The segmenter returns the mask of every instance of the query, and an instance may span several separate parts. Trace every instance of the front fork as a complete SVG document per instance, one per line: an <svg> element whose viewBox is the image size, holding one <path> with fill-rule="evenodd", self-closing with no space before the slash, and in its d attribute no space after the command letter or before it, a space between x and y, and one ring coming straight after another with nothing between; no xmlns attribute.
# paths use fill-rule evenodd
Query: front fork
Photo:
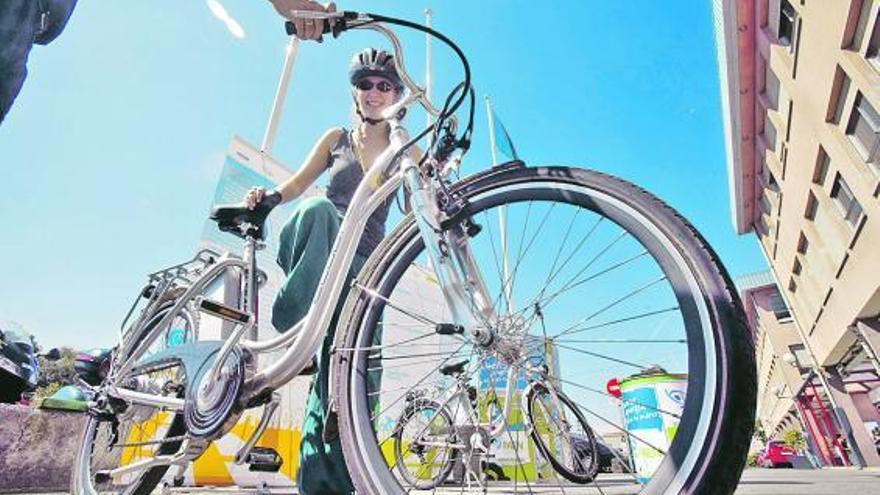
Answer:
<svg viewBox="0 0 880 495"><path fill-rule="evenodd" d="M413 213L430 262L434 269L454 323L461 326L472 335L477 343L485 346L491 343L493 336L492 325L496 318L493 304L479 269L472 256L465 226L459 223L445 229L440 226L445 215L436 202L436 184L430 177L424 177L415 161L406 153L401 159L403 180L411 194ZM408 136L401 126L392 129L392 142L399 146L406 142Z"/></svg>

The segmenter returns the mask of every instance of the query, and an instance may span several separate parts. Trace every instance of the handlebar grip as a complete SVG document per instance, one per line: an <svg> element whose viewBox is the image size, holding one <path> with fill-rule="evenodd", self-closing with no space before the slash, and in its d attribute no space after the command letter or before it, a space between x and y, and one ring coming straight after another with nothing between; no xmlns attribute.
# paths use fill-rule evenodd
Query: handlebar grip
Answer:
<svg viewBox="0 0 880 495"><path fill-rule="evenodd" d="M336 17L331 27L330 19L324 19L323 21L322 34L332 34L334 38L338 37L340 33L348 29L347 21L357 19L358 15L357 12L349 11L343 12L341 17ZM297 35L296 27L294 22L288 19L285 23L285 31L290 36Z"/></svg>

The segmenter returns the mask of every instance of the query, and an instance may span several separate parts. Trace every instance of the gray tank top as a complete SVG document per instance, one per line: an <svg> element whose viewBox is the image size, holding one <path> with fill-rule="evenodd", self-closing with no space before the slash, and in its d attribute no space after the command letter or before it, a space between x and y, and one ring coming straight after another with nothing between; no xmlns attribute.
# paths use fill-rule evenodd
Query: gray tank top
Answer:
<svg viewBox="0 0 880 495"><path fill-rule="evenodd" d="M327 167L330 173L330 180L326 192L326 196L343 216L346 212L355 191L364 176L362 167L353 148L351 132L345 129L339 139L331 149ZM394 200L393 194L371 215L366 224L365 230L356 252L365 257L369 256L376 248L385 235L385 225L390 207Z"/></svg>

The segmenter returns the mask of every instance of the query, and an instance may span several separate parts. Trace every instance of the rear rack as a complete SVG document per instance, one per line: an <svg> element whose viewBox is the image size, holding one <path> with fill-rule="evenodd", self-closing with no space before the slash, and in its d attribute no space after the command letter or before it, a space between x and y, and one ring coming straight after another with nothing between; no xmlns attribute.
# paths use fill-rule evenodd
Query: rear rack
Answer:
<svg viewBox="0 0 880 495"><path fill-rule="evenodd" d="M152 315L159 304L172 298L165 295L181 292L192 285L204 273L207 268L216 263L222 257L218 252L206 248L197 252L193 258L185 262L149 274L147 283L135 299L124 319L120 327L120 344L124 341L125 335L134 331L139 330L143 322L147 320L144 316ZM148 300L136 322L126 332L126 328L131 317L143 299Z"/></svg>

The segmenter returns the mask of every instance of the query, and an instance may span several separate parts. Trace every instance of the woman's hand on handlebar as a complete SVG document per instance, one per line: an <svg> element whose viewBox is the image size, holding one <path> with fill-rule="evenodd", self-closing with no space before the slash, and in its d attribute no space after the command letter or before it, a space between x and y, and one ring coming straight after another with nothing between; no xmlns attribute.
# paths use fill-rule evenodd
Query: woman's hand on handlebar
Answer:
<svg viewBox="0 0 880 495"><path fill-rule="evenodd" d="M323 32L324 23L311 19L296 18L291 15L292 11L311 11L331 13L336 11L336 7L335 3L331 2L325 5L311 0L269 0L280 14L293 22L296 28L296 36L301 39L306 40L314 40L321 41Z"/></svg>

